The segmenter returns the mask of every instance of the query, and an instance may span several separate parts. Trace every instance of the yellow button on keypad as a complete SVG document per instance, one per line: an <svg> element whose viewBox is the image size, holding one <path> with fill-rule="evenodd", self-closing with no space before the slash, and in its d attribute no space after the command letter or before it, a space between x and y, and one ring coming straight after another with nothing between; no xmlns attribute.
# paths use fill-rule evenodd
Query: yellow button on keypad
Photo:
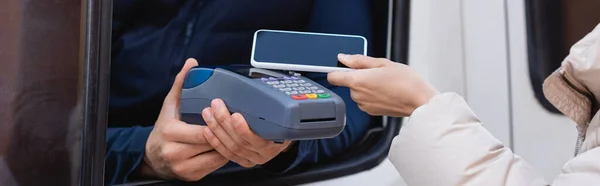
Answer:
<svg viewBox="0 0 600 186"><path fill-rule="evenodd" d="M314 99L318 98L318 95L316 94L306 94L306 97L310 99Z"/></svg>

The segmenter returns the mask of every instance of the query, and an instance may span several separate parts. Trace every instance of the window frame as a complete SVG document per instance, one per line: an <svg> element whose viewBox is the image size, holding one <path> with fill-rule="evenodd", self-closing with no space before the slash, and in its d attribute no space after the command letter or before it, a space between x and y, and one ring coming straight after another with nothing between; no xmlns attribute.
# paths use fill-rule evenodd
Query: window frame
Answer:
<svg viewBox="0 0 600 186"><path fill-rule="evenodd" d="M84 89L82 101L82 114L84 122L83 140L80 179L80 184L85 185L104 186L104 173L106 145L106 136L108 115L110 80L110 68L112 20L112 6L113 0L82 0L82 17L84 22L82 30L82 34L85 38L83 61L84 64L83 68Z"/></svg>
<svg viewBox="0 0 600 186"><path fill-rule="evenodd" d="M555 60L562 60L566 54L564 54L564 46L562 42L563 30L562 23L564 22L562 10L560 4L561 1L539 0L525 0L526 30L527 40L528 66L530 81L535 97L542 107L551 113L558 114L562 114L544 96L542 88L543 82L550 72L558 68L557 64L548 62Z"/></svg>

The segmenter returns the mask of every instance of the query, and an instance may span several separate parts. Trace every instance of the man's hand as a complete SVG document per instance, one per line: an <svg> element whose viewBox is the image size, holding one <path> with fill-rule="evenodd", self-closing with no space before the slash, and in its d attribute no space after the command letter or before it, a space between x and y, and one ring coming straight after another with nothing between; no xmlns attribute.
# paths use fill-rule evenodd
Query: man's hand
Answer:
<svg viewBox="0 0 600 186"><path fill-rule="evenodd" d="M193 59L188 59L183 68L176 77L172 87L165 99L159 116L152 131L149 136L146 145L144 161L141 170L143 176L154 176L168 179L175 178L187 181L196 181L226 164L229 160L221 155L208 144L203 132L206 126L188 124L180 120L179 104L183 82L188 71L193 67L198 65L197 61Z"/></svg>
<svg viewBox="0 0 600 186"><path fill-rule="evenodd" d="M253 167L256 165L261 165L271 160L290 145L291 141L287 141L282 144L278 144L261 138L251 131L247 123L242 115L238 113L230 114L224 102L220 99L216 99L211 102L211 107L203 110L202 115L209 128L204 128L204 134L211 146L228 159L244 167Z"/></svg>
<svg viewBox="0 0 600 186"><path fill-rule="evenodd" d="M352 99L357 102L360 109L372 115L403 116L408 116L412 114L415 109L428 102L438 91L427 82L416 72L409 67L402 64L393 62L383 58L374 58L361 55L346 55L340 54L338 57L340 62L351 68L358 69L353 71L335 72L328 74L328 81L333 85L349 87L351 92Z"/></svg>

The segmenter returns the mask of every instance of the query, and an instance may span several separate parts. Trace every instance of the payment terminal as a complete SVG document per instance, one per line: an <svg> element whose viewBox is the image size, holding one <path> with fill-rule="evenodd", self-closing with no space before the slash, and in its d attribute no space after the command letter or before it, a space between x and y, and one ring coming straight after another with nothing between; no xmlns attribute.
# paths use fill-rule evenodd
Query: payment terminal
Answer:
<svg viewBox="0 0 600 186"><path fill-rule="evenodd" d="M253 68L233 68L229 69L221 68L201 68L197 67L191 69L186 76L182 91L180 112L183 121L192 124L205 124L201 114L203 109L210 106L211 101L216 98L222 99L232 114L236 112L243 115L252 131L262 138L279 142L286 140L301 140L331 138L337 136L343 129L345 125L345 103L338 95L318 84L298 74L291 75L263 69Z"/></svg>

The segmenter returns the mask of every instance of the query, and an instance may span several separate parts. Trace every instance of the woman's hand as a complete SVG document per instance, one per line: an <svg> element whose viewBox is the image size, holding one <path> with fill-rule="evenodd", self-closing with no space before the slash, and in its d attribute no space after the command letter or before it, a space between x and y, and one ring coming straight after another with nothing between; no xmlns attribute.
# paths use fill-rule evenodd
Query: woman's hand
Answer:
<svg viewBox="0 0 600 186"><path fill-rule="evenodd" d="M347 66L357 70L333 72L328 74L328 81L333 85L349 87L351 92L352 99L357 102L360 109L372 115L401 116L410 116L416 108L426 103L439 92L427 82L417 73L407 66L402 64L393 62L383 58L376 58L360 55L351 55L339 54L338 60Z"/></svg>

